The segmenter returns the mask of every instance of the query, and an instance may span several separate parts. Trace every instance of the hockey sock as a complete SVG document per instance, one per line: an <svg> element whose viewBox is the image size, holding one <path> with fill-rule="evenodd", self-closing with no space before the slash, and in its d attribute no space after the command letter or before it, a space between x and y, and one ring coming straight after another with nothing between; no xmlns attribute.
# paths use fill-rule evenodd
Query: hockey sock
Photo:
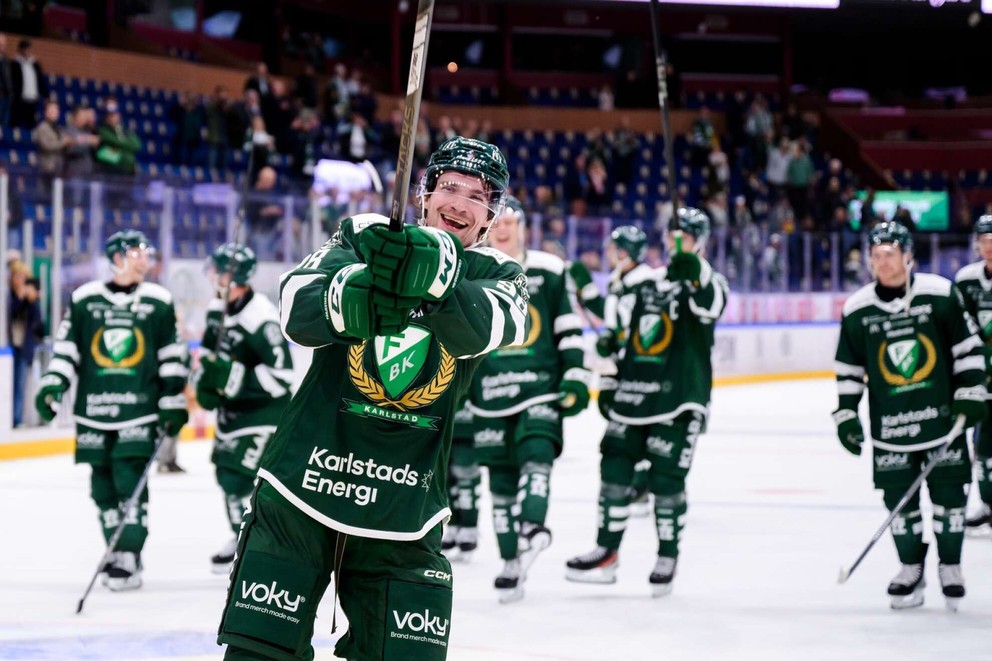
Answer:
<svg viewBox="0 0 992 661"><path fill-rule="evenodd" d="M99 517L102 533L107 543L119 524L119 504L113 481L113 474L109 465L93 465L91 475L91 497L99 509Z"/></svg>
<svg viewBox="0 0 992 661"><path fill-rule="evenodd" d="M520 504L520 520L543 525L546 519L548 509L550 472L552 467L550 463L541 463L533 461L527 461L521 468L518 489L517 499Z"/></svg>
<svg viewBox="0 0 992 661"><path fill-rule="evenodd" d="M490 467L489 471L493 505L493 523L501 558L505 560L516 558L518 554L518 519L519 507L517 503L516 488L518 477L518 471L514 469Z"/></svg>
<svg viewBox="0 0 992 661"><path fill-rule="evenodd" d="M967 500L967 493L963 485L949 484L936 484L929 487L934 512L933 517L933 527L937 543L938 555L941 563L955 565L960 563L965 529L965 511Z"/></svg>
<svg viewBox="0 0 992 661"><path fill-rule="evenodd" d="M652 490L654 494L654 506L659 544L658 549L658 556L678 558L678 545L685 522L687 511L687 503L685 493L685 483L684 478L664 476L652 481Z"/></svg>
<svg viewBox="0 0 992 661"><path fill-rule="evenodd" d="M980 498L983 503L988 504L992 504L992 457L986 456L979 454L976 461L978 470L977 473L977 480ZM990 426L992 426L992 422L989 422Z"/></svg>
<svg viewBox="0 0 992 661"><path fill-rule="evenodd" d="M253 490L253 478L249 475L218 466L216 470L216 478L225 496L225 505L230 525L234 535L238 534L247 503Z"/></svg>
<svg viewBox="0 0 992 661"><path fill-rule="evenodd" d="M920 509L919 493L915 493L898 516L892 521L890 528L900 561L904 564L919 564L924 560L925 548L922 539L923 524ZM905 492L905 487L896 487L883 490L883 498L886 506L891 512L901 499Z"/></svg>
<svg viewBox="0 0 992 661"><path fill-rule="evenodd" d="M148 489L146 484L132 510L125 513L126 522L116 549L120 551L141 552L148 534L147 517ZM129 499L137 485L147 464L147 459L140 457L114 458L111 465L114 486L118 501L122 505Z"/></svg>
<svg viewBox="0 0 992 661"><path fill-rule="evenodd" d="M478 464L469 466L451 465L451 472L454 479L452 507L458 514L457 519L453 517L452 522L460 527L473 528L478 525L478 501L481 489L481 470Z"/></svg>
<svg viewBox="0 0 992 661"><path fill-rule="evenodd" d="M648 491L648 480L650 465L650 460L642 460L635 465L633 479L631 484L632 498L635 499Z"/></svg>
<svg viewBox="0 0 992 661"><path fill-rule="evenodd" d="M601 487L598 508L599 521L598 526L597 545L614 550L619 548L626 527L629 514L630 492L628 485L603 483Z"/></svg>

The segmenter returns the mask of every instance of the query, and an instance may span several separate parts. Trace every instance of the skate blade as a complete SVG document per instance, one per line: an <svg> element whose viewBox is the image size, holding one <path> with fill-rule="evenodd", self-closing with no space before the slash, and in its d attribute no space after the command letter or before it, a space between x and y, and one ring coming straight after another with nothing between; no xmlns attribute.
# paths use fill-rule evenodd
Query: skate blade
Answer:
<svg viewBox="0 0 992 661"><path fill-rule="evenodd" d="M965 528L965 533L968 538L985 538L987 539L992 538L992 526L987 524L985 525Z"/></svg>
<svg viewBox="0 0 992 661"><path fill-rule="evenodd" d="M539 534L532 539L530 547L519 554L522 576L525 578L529 570L539 555L551 545L551 536L547 534Z"/></svg>
<svg viewBox="0 0 992 661"><path fill-rule="evenodd" d="M566 580L579 583L600 584L612 584L616 583L616 572L615 568L606 569L578 570L569 568L566 572Z"/></svg>
<svg viewBox="0 0 992 661"><path fill-rule="evenodd" d="M142 585L142 582L140 578L120 579L109 579L107 586L111 591L120 592L139 589Z"/></svg>
<svg viewBox="0 0 992 661"><path fill-rule="evenodd" d="M673 586L672 582L665 584L651 584L653 598L658 598L666 596L672 592Z"/></svg>
<svg viewBox="0 0 992 661"><path fill-rule="evenodd" d="M517 586L519 587L506 589L497 589L499 602L501 604L508 604L517 602L523 599L524 595L524 591L522 586Z"/></svg>
<svg viewBox="0 0 992 661"><path fill-rule="evenodd" d="M211 573L218 575L226 575L230 574L231 568L233 564L233 561L229 563L219 564L211 564Z"/></svg>
<svg viewBox="0 0 992 661"><path fill-rule="evenodd" d="M960 597L945 597L945 606L947 610L954 613L958 612L959 606L961 599Z"/></svg>
<svg viewBox="0 0 992 661"><path fill-rule="evenodd" d="M924 596L922 591L917 591L909 595L903 596L891 596L890 607L893 610L903 610L921 607L924 603Z"/></svg>

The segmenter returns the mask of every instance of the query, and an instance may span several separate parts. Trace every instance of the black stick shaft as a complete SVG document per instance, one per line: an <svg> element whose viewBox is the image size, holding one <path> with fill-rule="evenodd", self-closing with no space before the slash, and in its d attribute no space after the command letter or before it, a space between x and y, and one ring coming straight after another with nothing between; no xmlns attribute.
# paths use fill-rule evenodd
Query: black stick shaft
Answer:
<svg viewBox="0 0 992 661"><path fill-rule="evenodd" d="M660 111L664 143L665 160L668 167L668 181L671 199L673 206L673 213L677 213L679 207L678 192L677 172L674 156L674 137L671 132L666 70L666 62L662 53L658 23L658 0L651 0L650 4L652 33L658 88L658 102Z"/></svg>
<svg viewBox="0 0 992 661"><path fill-rule="evenodd" d="M401 231L404 219L411 180L416 131L417 131L427 60L428 47L434 4L434 0L419 0L404 107L395 181L395 189L390 214L390 230Z"/></svg>

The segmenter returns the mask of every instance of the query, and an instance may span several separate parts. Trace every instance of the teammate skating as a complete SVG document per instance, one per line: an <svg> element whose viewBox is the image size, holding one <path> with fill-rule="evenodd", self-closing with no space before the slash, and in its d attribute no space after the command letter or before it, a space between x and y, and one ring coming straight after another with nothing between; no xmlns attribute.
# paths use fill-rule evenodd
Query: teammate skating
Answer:
<svg viewBox="0 0 992 661"><path fill-rule="evenodd" d="M478 542L478 501L481 489L481 471L474 448L473 429L473 413L464 405L456 414L448 474L450 501L452 516L445 528L441 544L442 551L451 562L468 563L477 548Z"/></svg>

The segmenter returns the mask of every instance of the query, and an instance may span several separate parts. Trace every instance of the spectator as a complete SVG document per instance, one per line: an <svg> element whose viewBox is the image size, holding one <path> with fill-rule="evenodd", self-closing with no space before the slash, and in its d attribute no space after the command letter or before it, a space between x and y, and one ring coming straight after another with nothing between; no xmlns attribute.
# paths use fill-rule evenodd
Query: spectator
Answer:
<svg viewBox="0 0 992 661"><path fill-rule="evenodd" d="M457 136L457 134L452 125L452 121L450 117L446 115L441 115L438 119L437 124L437 128L434 134L433 139L434 148L435 148L447 140Z"/></svg>
<svg viewBox="0 0 992 661"><path fill-rule="evenodd" d="M604 85L598 92L598 107L600 111L608 112L612 112L615 108L614 94L613 93L609 86Z"/></svg>
<svg viewBox="0 0 992 661"><path fill-rule="evenodd" d="M782 197L771 209L768 216L768 226L771 232L792 234L795 230L795 215L794 211L790 205L787 197Z"/></svg>
<svg viewBox="0 0 992 661"><path fill-rule="evenodd" d="M305 64L304 72L295 79L294 94L306 108L316 109L318 105L318 85L313 64Z"/></svg>
<svg viewBox="0 0 992 661"><path fill-rule="evenodd" d="M734 94L728 101L724 111L725 119L728 131L728 136L732 147L731 152L736 158L736 151L746 145L746 135L744 130L747 104L746 102L747 94L745 90L738 90Z"/></svg>
<svg viewBox="0 0 992 661"><path fill-rule="evenodd" d="M260 260L270 260L275 259L279 242L279 225L284 213L283 207L278 204L274 196L277 183L277 173L272 167L266 166L260 169L247 205L247 215L248 225L247 229L248 243Z"/></svg>
<svg viewBox="0 0 992 661"><path fill-rule="evenodd" d="M246 90L243 94L242 101L234 105L227 114L228 142L232 147L248 149L250 143L253 118L262 116L260 99L257 90Z"/></svg>
<svg viewBox="0 0 992 661"><path fill-rule="evenodd" d="M174 164L189 166L195 165L196 157L202 136L204 123L198 96L191 92L186 92L180 96L178 105L175 110L174 115L176 130L174 156Z"/></svg>
<svg viewBox="0 0 992 661"><path fill-rule="evenodd" d="M395 108L391 111L389 121L384 123L380 132L380 146L382 154L382 160L384 164L384 171L389 171L395 169L396 158L399 152L400 136L403 117L402 112L399 108Z"/></svg>
<svg viewBox="0 0 992 661"><path fill-rule="evenodd" d="M800 140L793 143L791 155L787 170L787 196L797 219L804 220L809 213L809 202L810 186L816 173L814 165L806 150L805 141Z"/></svg>
<svg viewBox="0 0 992 661"><path fill-rule="evenodd" d="M60 110L57 102L53 100L45 102L44 118L32 132L32 139L38 150L38 168L40 172L49 182L52 178L61 176L63 172L65 151L69 143L69 139L64 130L59 124Z"/></svg>
<svg viewBox="0 0 992 661"><path fill-rule="evenodd" d="M376 118L377 104L376 98L369 83L362 82L358 93L352 96L350 104L352 110L362 115L370 125L374 123Z"/></svg>
<svg viewBox="0 0 992 661"><path fill-rule="evenodd" d="M721 150L718 146L714 146L709 156L708 168L709 176L708 184L712 192L728 190L730 181L730 167L728 158L726 153Z"/></svg>
<svg viewBox="0 0 992 661"><path fill-rule="evenodd" d="M766 100L759 94L753 100L745 122L745 132L747 136L750 157L753 168L759 171L763 170L767 164L768 154L768 144L769 136L773 135L774 125L772 116L768 109Z"/></svg>
<svg viewBox="0 0 992 661"><path fill-rule="evenodd" d="M493 129L492 121L488 119L482 120L482 122L476 138L481 141L488 142L492 142L494 130Z"/></svg>
<svg viewBox="0 0 992 661"><path fill-rule="evenodd" d="M617 182L629 185L633 176L634 163L640 145L638 137L630 128L630 119L624 115L620 122L620 126L613 136L612 141L612 151L614 155L614 171Z"/></svg>
<svg viewBox="0 0 992 661"><path fill-rule="evenodd" d="M322 137L320 130L320 123L315 110L311 108L303 108L291 126L290 140L292 144L293 168L292 172L295 178L301 180L313 178L315 167L320 157Z"/></svg>
<svg viewBox="0 0 992 661"><path fill-rule="evenodd" d="M898 204L893 214L892 220L900 223L911 233L917 232L916 224L908 208L906 208Z"/></svg>
<svg viewBox="0 0 992 661"><path fill-rule="evenodd" d="M78 106L71 112L65 133L67 137L67 143L65 154L64 176L68 179L80 177L88 177L94 173L94 166L93 154L99 143L99 138L93 131L90 121L90 109Z"/></svg>
<svg viewBox="0 0 992 661"><path fill-rule="evenodd" d="M262 97L262 112L268 132L275 138L276 150L280 153L288 153L289 149L287 142L290 126L296 115L292 100L288 94L285 83L280 80L273 80L271 84L271 94L267 97Z"/></svg>
<svg viewBox="0 0 992 661"><path fill-rule="evenodd" d="M734 201L734 207L731 214L733 223L738 229L743 229L750 226L754 223L752 214L747 205L746 197L742 195L737 195Z"/></svg>
<svg viewBox="0 0 992 661"><path fill-rule="evenodd" d="M8 245L20 245L21 241L22 224L24 220L24 212L19 193L12 181L8 180L8 222L9 232L11 240ZM6 168L0 163L0 176L9 174Z"/></svg>
<svg viewBox="0 0 992 661"><path fill-rule="evenodd" d="M0 33L0 127L5 128L10 124L11 107L14 96L14 88L12 74L12 63L6 53L7 46L6 35Z"/></svg>
<svg viewBox="0 0 992 661"><path fill-rule="evenodd" d="M432 140L430 130L424 118L420 118L416 135L415 135L414 158L414 162L418 168L426 167L429 158L432 151Z"/></svg>
<svg viewBox="0 0 992 661"><path fill-rule="evenodd" d="M360 92L362 85L363 73L357 68L353 68L346 84L348 93L350 97L353 97Z"/></svg>
<svg viewBox="0 0 992 661"><path fill-rule="evenodd" d="M585 152L581 152L575 155L574 159L567 172L564 184L564 195L567 202L572 206L575 201L584 199L589 182L586 168L587 164L587 158Z"/></svg>
<svg viewBox="0 0 992 661"><path fill-rule="evenodd" d="M263 62L259 62L256 67L256 73L247 79L244 86L244 91L253 90L258 92L260 98L264 98L272 94L271 86L272 82L269 76L267 65Z"/></svg>
<svg viewBox="0 0 992 661"><path fill-rule="evenodd" d="M120 112L115 104L108 104L105 120L98 133L101 142L96 154L96 159L103 171L111 174L132 175L136 173L136 154L141 148L141 142L135 133L127 129L123 125Z"/></svg>
<svg viewBox="0 0 992 661"><path fill-rule="evenodd" d="M701 168L708 164L710 154L714 146L720 145L710 118L710 109L704 105L700 110L699 114L692 124L689 140L691 151L692 167Z"/></svg>
<svg viewBox="0 0 992 661"><path fill-rule="evenodd" d="M604 162L598 158L590 160L588 167L588 184L584 198L587 204L596 212L604 211L613 202L613 191Z"/></svg>
<svg viewBox="0 0 992 661"><path fill-rule="evenodd" d="M207 155L207 168L225 170L227 166L227 156L229 145L228 115L231 111L227 88L219 84L215 89L214 94L204 109L204 123L202 131L203 138L206 143Z"/></svg>
<svg viewBox="0 0 992 661"><path fill-rule="evenodd" d="M787 181L788 169L791 154L790 141L784 137L779 140L778 148L769 150L765 173L769 188L769 193L772 200L777 201L780 196L784 194Z"/></svg>
<svg viewBox="0 0 992 661"><path fill-rule="evenodd" d="M827 181L825 187L817 195L817 219L824 223L828 222L835 217L835 209L845 207L840 179L836 177L830 177Z"/></svg>
<svg viewBox="0 0 992 661"><path fill-rule="evenodd" d="M11 69L11 76L13 84L14 94L11 116L11 124L26 129L32 129L37 123L37 112L39 101L47 96L47 84L41 67L36 61L32 54L32 43L25 39L19 42L18 53Z"/></svg>
<svg viewBox="0 0 992 661"><path fill-rule="evenodd" d="M722 192L718 192L710 197L704 205L706 213L709 215L714 233L725 230L729 223L729 216L728 201L726 193Z"/></svg>
<svg viewBox="0 0 992 661"><path fill-rule="evenodd" d="M860 218L860 227L861 231L868 231L880 219L874 209L875 195L875 191L872 187L868 187L866 191L866 199L861 203Z"/></svg>
<svg viewBox="0 0 992 661"><path fill-rule="evenodd" d="M782 133L791 140L797 140L805 135L806 126L804 121L800 114L796 105L794 102L789 102L783 115L781 121Z"/></svg>
<svg viewBox="0 0 992 661"><path fill-rule="evenodd" d="M379 136L368 123L364 116L353 110L350 122L342 123L338 130L338 136L340 143L340 149L347 159L353 162L360 162L369 158L374 148L379 143Z"/></svg>
<svg viewBox="0 0 992 661"><path fill-rule="evenodd" d="M350 101L346 76L347 70L343 64L339 63L334 66L334 75L328 82L325 91L325 123L330 126L335 126L349 115Z"/></svg>
<svg viewBox="0 0 992 661"><path fill-rule="evenodd" d="M34 359L35 349L44 336L44 329L39 302L38 281L32 278L29 267L23 261L15 261L10 267L10 292L8 306L8 334L13 355L14 382L13 387L13 423L16 428L23 424L23 409L26 381Z"/></svg>
<svg viewBox="0 0 992 661"><path fill-rule="evenodd" d="M257 115L251 118L251 133L245 147L251 151L252 166L248 174L251 179L261 179L260 171L268 166L271 156L276 147L275 138L268 132L263 116Z"/></svg>

